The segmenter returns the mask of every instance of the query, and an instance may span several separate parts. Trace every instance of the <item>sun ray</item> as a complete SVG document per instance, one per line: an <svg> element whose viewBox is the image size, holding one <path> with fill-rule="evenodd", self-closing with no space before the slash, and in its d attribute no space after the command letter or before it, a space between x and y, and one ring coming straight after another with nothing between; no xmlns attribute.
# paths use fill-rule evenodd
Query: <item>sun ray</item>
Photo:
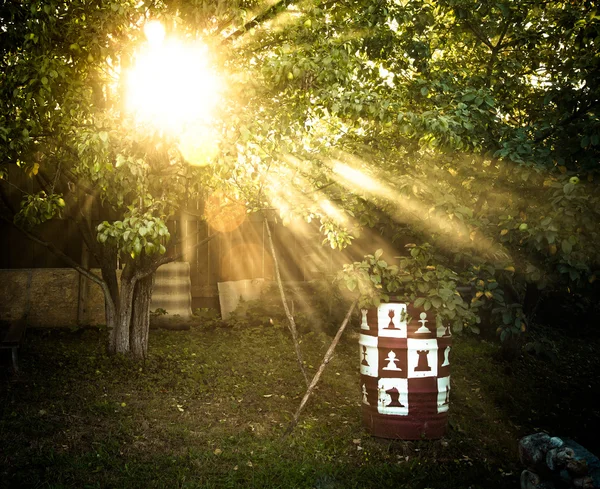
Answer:
<svg viewBox="0 0 600 489"><path fill-rule="evenodd" d="M348 155L347 159L350 164L337 159L332 159L329 164L333 172L337 177L340 184L352 191L364 194L369 199L383 199L390 207L390 216L397 222L423 226L433 233L438 234L453 244L472 248L483 254L489 255L501 259L506 259L507 253L501 245L475 233L475 229L471 229L468 225L441 213L431 212L431 208L418 199L419 187L413 184L413 196L400 195L398 190L382 181L383 179L375 178L368 174L375 173L366 162L360 160L354 156ZM410 180L409 176L403 177Z"/></svg>

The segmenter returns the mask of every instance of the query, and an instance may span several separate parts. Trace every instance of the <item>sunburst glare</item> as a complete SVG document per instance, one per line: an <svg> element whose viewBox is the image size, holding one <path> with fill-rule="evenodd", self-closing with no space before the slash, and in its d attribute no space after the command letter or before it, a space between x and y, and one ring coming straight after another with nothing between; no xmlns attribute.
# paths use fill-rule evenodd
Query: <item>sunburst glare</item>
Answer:
<svg viewBox="0 0 600 489"><path fill-rule="evenodd" d="M126 91L126 105L129 112L133 113L138 120L149 122L163 130L178 132L188 125L210 124L214 111L219 102L219 93L222 82L210 66L208 48L200 42L186 42L176 39L165 38L162 26L156 22L151 22L144 27L149 42L137 53L133 67L127 72Z"/></svg>

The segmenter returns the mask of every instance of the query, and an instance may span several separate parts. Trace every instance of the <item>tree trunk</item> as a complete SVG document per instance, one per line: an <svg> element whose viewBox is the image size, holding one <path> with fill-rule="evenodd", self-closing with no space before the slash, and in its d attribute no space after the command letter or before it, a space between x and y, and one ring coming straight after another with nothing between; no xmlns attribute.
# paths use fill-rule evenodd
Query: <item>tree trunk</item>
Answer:
<svg viewBox="0 0 600 489"><path fill-rule="evenodd" d="M119 287L116 272L116 251L110 250L102 250L100 257L100 265L102 277L106 284L110 293L110 297L105 296L105 313L106 325L109 333L108 348L109 355L116 353L116 340L117 322L119 306Z"/></svg>
<svg viewBox="0 0 600 489"><path fill-rule="evenodd" d="M134 273L131 265L126 265L121 275L118 305L116 309L116 320L112 335L109 340L109 353L113 354L117 353L126 354L130 353L130 326L132 314L132 306L135 287Z"/></svg>
<svg viewBox="0 0 600 489"><path fill-rule="evenodd" d="M108 297L105 295L105 319L109 335L108 344L108 351L111 355L116 352L116 337L119 303L118 288L117 286L117 293Z"/></svg>
<svg viewBox="0 0 600 489"><path fill-rule="evenodd" d="M115 341L116 319L117 317L115 308L114 303L110 303L110 298L105 296L105 316L106 324L109 335L108 344L107 348L109 353L115 353Z"/></svg>
<svg viewBox="0 0 600 489"><path fill-rule="evenodd" d="M150 308L150 304L154 281L154 274L137 281L135 286L133 298L132 314L130 330L130 341L131 353L133 357L138 360L143 360L147 357Z"/></svg>
<svg viewBox="0 0 600 489"><path fill-rule="evenodd" d="M133 281L127 280L121 280L121 285L119 307L117 313L117 319L114 330L114 352L110 353L120 353L125 354L130 351L130 325L132 314L132 306L135 284Z"/></svg>

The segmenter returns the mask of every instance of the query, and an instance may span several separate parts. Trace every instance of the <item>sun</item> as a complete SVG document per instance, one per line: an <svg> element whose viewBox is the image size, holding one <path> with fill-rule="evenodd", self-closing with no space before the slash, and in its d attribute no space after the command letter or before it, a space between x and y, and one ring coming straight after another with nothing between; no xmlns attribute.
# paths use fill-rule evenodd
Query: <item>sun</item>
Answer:
<svg viewBox="0 0 600 489"><path fill-rule="evenodd" d="M126 75L126 109L140 121L152 124L164 130L176 133L183 131L187 125L209 124L219 102L219 94L221 90L221 82L211 65L207 46L199 42L184 41L166 37L161 23L154 21L147 24L144 28L148 41L136 54L134 63Z"/></svg>

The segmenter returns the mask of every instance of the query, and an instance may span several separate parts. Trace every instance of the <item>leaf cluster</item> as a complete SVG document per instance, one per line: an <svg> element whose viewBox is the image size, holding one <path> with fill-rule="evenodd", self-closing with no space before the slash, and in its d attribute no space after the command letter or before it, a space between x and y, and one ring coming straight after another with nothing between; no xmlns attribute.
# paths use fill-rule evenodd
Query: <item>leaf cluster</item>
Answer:
<svg viewBox="0 0 600 489"><path fill-rule="evenodd" d="M62 209L66 206L61 194L54 193L48 195L44 190L37 193L26 195L21 202L21 206L14 219L16 224L24 228L29 229L50 220L56 216L60 216Z"/></svg>
<svg viewBox="0 0 600 489"><path fill-rule="evenodd" d="M170 240L170 234L166 224L161 218L156 217L149 212L141 214L135 208L131 208L128 216L124 219L111 222L105 221L98 225L97 230L97 238L100 243L106 243L116 246L118 250L130 256L134 260L142 255L151 256L155 254L164 254L166 251L165 244Z"/></svg>
<svg viewBox="0 0 600 489"><path fill-rule="evenodd" d="M439 326L444 321L452 322L455 332L461 331L465 325L471 325L478 322L478 318L461 296L457 289L460 277L456 272L440 264L433 254L431 245L427 244L420 246L408 244L409 255L397 257L397 263L391 264L382 259L383 251L378 249L373 255L366 255L363 260L346 265L336 278L351 291L359 295L359 305L364 308L376 306L380 303L395 300L412 304L427 311L434 308Z"/></svg>

